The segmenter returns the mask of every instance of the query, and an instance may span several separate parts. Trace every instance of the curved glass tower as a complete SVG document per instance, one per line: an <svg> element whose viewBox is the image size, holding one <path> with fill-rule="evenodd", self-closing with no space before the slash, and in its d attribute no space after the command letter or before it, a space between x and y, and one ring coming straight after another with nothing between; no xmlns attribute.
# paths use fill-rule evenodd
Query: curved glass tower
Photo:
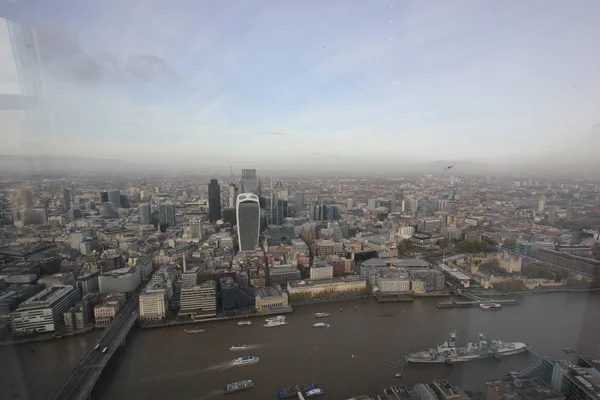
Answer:
<svg viewBox="0 0 600 400"><path fill-rule="evenodd" d="M238 196L236 206L237 228L240 251L245 251L254 250L254 248L258 246L260 227L260 206L258 196L252 193L243 193Z"/></svg>

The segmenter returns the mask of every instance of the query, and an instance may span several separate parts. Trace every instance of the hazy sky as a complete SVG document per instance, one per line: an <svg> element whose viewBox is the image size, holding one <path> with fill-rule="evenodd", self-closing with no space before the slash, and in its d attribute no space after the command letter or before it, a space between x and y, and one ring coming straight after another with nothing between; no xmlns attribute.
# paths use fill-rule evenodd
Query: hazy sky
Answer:
<svg viewBox="0 0 600 400"><path fill-rule="evenodd" d="M600 167L595 153L600 146L600 2L596 0L434 1L310 1L164 1L142 0L70 1L22 0L32 5L1 11L36 24L44 88L38 108L30 112L25 123L21 112L0 111L4 154L53 155L119 159L144 164L155 162L195 168L253 167L272 171L310 166L314 168L389 169L417 160L421 166L447 162L465 165L545 166L551 163ZM5 22L0 25L0 93L20 92Z"/></svg>

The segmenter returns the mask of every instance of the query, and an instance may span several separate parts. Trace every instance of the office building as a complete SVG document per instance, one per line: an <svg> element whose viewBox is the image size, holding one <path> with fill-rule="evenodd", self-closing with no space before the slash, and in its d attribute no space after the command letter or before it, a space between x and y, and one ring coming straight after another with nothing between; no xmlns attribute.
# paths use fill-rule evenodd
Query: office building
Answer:
<svg viewBox="0 0 600 400"><path fill-rule="evenodd" d="M339 218L339 208L334 205L328 205L321 203L313 203L311 209L311 215L310 213L311 220L315 221L338 220Z"/></svg>
<svg viewBox="0 0 600 400"><path fill-rule="evenodd" d="M107 218L109 219L118 218L118 214L117 210L113 204L109 202L105 202L107 203L103 203L98 206L98 212L101 217Z"/></svg>
<svg viewBox="0 0 600 400"><path fill-rule="evenodd" d="M333 266L325 262L316 262L310 269L310 279L312 280L331 279L333 276Z"/></svg>
<svg viewBox="0 0 600 400"><path fill-rule="evenodd" d="M150 224L152 223L151 214L151 208L150 204L146 203L141 203L138 208L139 212L139 223L142 224Z"/></svg>
<svg viewBox="0 0 600 400"><path fill-rule="evenodd" d="M116 293L108 295L104 298L102 303L94 307L94 318L96 326L103 327L108 326L114 319L119 311L125 303L125 295L121 293Z"/></svg>
<svg viewBox="0 0 600 400"><path fill-rule="evenodd" d="M214 223L221 219L221 211L220 190L220 186L217 179L212 179L208 185L208 190L209 212L209 222Z"/></svg>
<svg viewBox="0 0 600 400"><path fill-rule="evenodd" d="M116 209L121 208L121 194L119 190L110 190L112 191L108 191L108 202L110 202Z"/></svg>
<svg viewBox="0 0 600 400"><path fill-rule="evenodd" d="M166 311L168 310L167 289L163 282L154 281L149 283L143 292L139 295L139 319L144 322L153 321L159 321L164 319L166 315Z"/></svg>
<svg viewBox="0 0 600 400"><path fill-rule="evenodd" d="M233 226L237 224L236 214L236 210L235 206L232 208L227 208L223 209L223 222L231 224L231 226Z"/></svg>
<svg viewBox="0 0 600 400"><path fill-rule="evenodd" d="M259 187L258 178L256 174L256 169L242 169L241 190L245 193L252 193L258 195L259 193Z"/></svg>
<svg viewBox="0 0 600 400"><path fill-rule="evenodd" d="M34 202L33 201L33 195L31 190L29 189L21 189L20 197L21 203L23 206L28 207L33 207Z"/></svg>
<svg viewBox="0 0 600 400"><path fill-rule="evenodd" d="M237 228L239 247L240 251L249 251L253 250L258 246L260 230L260 210L258 196L251 193L243 193L238 196L236 208Z"/></svg>
<svg viewBox="0 0 600 400"><path fill-rule="evenodd" d="M105 203L109 201L108 196L108 192L106 191L103 191L99 192L100 197L100 201L101 203Z"/></svg>
<svg viewBox="0 0 600 400"><path fill-rule="evenodd" d="M90 306L88 298L83 298L80 302L76 303L73 307L63 313L64 323L66 328L70 330L77 330L86 328L90 321Z"/></svg>
<svg viewBox="0 0 600 400"><path fill-rule="evenodd" d="M164 226L170 227L176 225L175 206L170 203L163 203L159 205L159 225Z"/></svg>
<svg viewBox="0 0 600 400"><path fill-rule="evenodd" d="M237 197L239 193L238 187L233 183L230 183L228 187L228 198L227 207L235 209L236 205Z"/></svg>
<svg viewBox="0 0 600 400"><path fill-rule="evenodd" d="M303 210L305 207L305 193L302 191L298 191L295 193L294 200L294 204L297 210Z"/></svg>
<svg viewBox="0 0 600 400"><path fill-rule="evenodd" d="M98 279L100 272L98 271L87 270L83 270L80 274L76 279L76 286L80 293L81 297L82 297L90 293L95 293L99 292L99 286Z"/></svg>
<svg viewBox="0 0 600 400"><path fill-rule="evenodd" d="M121 194L120 197L120 204L121 208L130 208L130 205L128 196L125 194Z"/></svg>
<svg viewBox="0 0 600 400"><path fill-rule="evenodd" d="M289 305L288 300L288 296L286 292L282 291L280 285L274 286L269 286L258 288L254 290L255 302L255 306L256 310L276 309L286 307Z"/></svg>
<svg viewBox="0 0 600 400"><path fill-rule="evenodd" d="M140 269L135 266L115 269L101 273L98 278L99 287L99 291L101 294L120 293L129 293L134 291L141 283L141 276Z"/></svg>
<svg viewBox="0 0 600 400"><path fill-rule="evenodd" d="M182 287L180 298L180 306L179 315L188 315L205 316L207 317L216 315L216 285L214 281L210 280L202 283L201 284L188 287Z"/></svg>
<svg viewBox="0 0 600 400"><path fill-rule="evenodd" d="M22 303L15 311L10 314L11 322L11 330L14 335L21 335L36 332L50 332L55 331L57 326L64 323L63 313L79 301L79 294L75 287L69 285L49 287L36 294Z"/></svg>
<svg viewBox="0 0 600 400"><path fill-rule="evenodd" d="M42 225L47 223L47 212L46 208L26 208L23 212L23 225Z"/></svg>
<svg viewBox="0 0 600 400"><path fill-rule="evenodd" d="M203 228L202 221L199 219L191 219L187 228L187 233L189 238L194 239L202 239L203 237Z"/></svg>
<svg viewBox="0 0 600 400"><path fill-rule="evenodd" d="M65 188L62 192L64 209L65 212L69 211L71 208L71 193L69 189Z"/></svg>
<svg viewBox="0 0 600 400"><path fill-rule="evenodd" d="M198 281L198 278L201 271L201 267L196 267L188 268L186 267L184 271L183 270L181 280L183 288L184 287L189 287L197 285Z"/></svg>
<svg viewBox="0 0 600 400"><path fill-rule="evenodd" d="M283 287L285 287L289 281L301 280L301 275L300 271L297 267L290 265L282 265L280 266L273 266L269 267L268 275L269 277L269 285L280 285Z"/></svg>

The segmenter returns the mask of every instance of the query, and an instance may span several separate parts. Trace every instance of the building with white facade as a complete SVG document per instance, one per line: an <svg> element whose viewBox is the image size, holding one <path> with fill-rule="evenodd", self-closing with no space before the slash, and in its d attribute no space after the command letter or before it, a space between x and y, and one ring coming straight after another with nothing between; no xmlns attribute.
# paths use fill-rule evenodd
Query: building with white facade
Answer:
<svg viewBox="0 0 600 400"><path fill-rule="evenodd" d="M315 281L307 280L287 282L287 290L291 300L296 296L302 299L316 297L336 297L344 295L349 295L362 294L366 293L366 281L357 277L342 277Z"/></svg>
<svg viewBox="0 0 600 400"><path fill-rule="evenodd" d="M381 293L395 293L410 292L410 280L407 275L388 275L386 276L382 276L377 278L377 285Z"/></svg>
<svg viewBox="0 0 600 400"><path fill-rule="evenodd" d="M166 316L166 312L168 308L167 290L163 282L151 282L139 296L139 321L157 321L164 320Z"/></svg>
<svg viewBox="0 0 600 400"><path fill-rule="evenodd" d="M260 310L267 309L284 307L288 306L288 294L281 290L281 288L278 284L277 286L273 286L263 287L255 289L254 293L255 297L256 310Z"/></svg>
<svg viewBox="0 0 600 400"><path fill-rule="evenodd" d="M310 280L332 279L333 275L333 266L329 264L324 262L316 263L310 268Z"/></svg>
<svg viewBox="0 0 600 400"><path fill-rule="evenodd" d="M11 330L14 336L36 332L50 332L55 331L56 327L64 323L63 313L74 305L80 299L79 293L75 287L71 285L55 286L49 287L36 294L25 301L13 312L10 314L11 324Z"/></svg>
<svg viewBox="0 0 600 400"><path fill-rule="evenodd" d="M141 277L140 268L135 266L131 267L128 267L116 269L101 273L98 278L99 286L99 291L101 294L120 293L129 293L134 291L141 283Z"/></svg>
<svg viewBox="0 0 600 400"><path fill-rule="evenodd" d="M96 326L102 326L100 327L108 326L114 319L119 311L125 303L125 295L121 293L114 293L106 296L102 304L96 305L94 308L94 318Z"/></svg>

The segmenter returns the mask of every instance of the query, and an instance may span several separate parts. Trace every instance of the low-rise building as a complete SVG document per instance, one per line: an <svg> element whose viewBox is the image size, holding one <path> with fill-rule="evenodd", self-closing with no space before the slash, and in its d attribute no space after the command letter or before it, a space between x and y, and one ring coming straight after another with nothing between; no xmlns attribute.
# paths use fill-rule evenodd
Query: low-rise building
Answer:
<svg viewBox="0 0 600 400"><path fill-rule="evenodd" d="M292 301L309 299L313 298L328 297L332 298L347 295L356 295L366 293L366 280L355 277L342 277L315 281L307 280L301 280L288 282L287 289L289 296Z"/></svg>
<svg viewBox="0 0 600 400"><path fill-rule="evenodd" d="M47 286L47 287L52 286L75 285L75 280L73 274L69 272L67 273L58 273L43 277L38 280L38 283Z"/></svg>
<svg viewBox="0 0 600 400"><path fill-rule="evenodd" d="M280 285L274 286L262 287L254 290L256 310L260 310L267 309L284 307L288 306L288 294L282 291Z"/></svg>
<svg viewBox="0 0 600 400"><path fill-rule="evenodd" d="M57 326L64 323L63 313L74 305L79 299L79 294L75 287L68 285L63 286L55 286L49 287L36 294L22 303L15 311L10 314L11 322L11 332L15 335L19 335L37 332L50 332L55 331Z"/></svg>
<svg viewBox="0 0 600 400"><path fill-rule="evenodd" d="M499 256L499 266L504 270L510 273L520 273L522 268L522 259L520 256L512 255L508 253L504 253Z"/></svg>
<svg viewBox="0 0 600 400"><path fill-rule="evenodd" d="M104 300L103 303L94 307L94 318L96 326L108 326L116 316L118 312L121 308L125 302L125 295L121 293L109 294Z"/></svg>

